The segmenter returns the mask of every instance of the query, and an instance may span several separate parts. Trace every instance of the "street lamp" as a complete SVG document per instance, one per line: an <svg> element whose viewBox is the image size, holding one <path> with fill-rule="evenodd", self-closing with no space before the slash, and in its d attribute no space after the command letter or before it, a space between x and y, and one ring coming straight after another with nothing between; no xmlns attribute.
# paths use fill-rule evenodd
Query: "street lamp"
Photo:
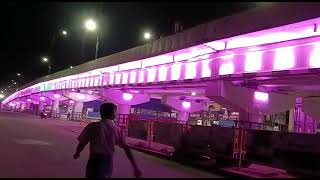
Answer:
<svg viewBox="0 0 320 180"><path fill-rule="evenodd" d="M46 57L44 57L42 58L43 62L48 62L48 58Z"/></svg>
<svg viewBox="0 0 320 180"><path fill-rule="evenodd" d="M151 37L151 33L149 32L145 32L144 35L144 39L149 40Z"/></svg>
<svg viewBox="0 0 320 180"><path fill-rule="evenodd" d="M49 62L49 59L46 57L42 57L42 61L45 63L48 63L48 74L50 74L51 70L51 66Z"/></svg>
<svg viewBox="0 0 320 180"><path fill-rule="evenodd" d="M96 40L95 55L95 59L97 59L98 53L99 43L98 34L96 30L97 29L97 25L95 21L93 19L89 19L85 21L84 25L86 30L92 32L94 31L96 34Z"/></svg>
<svg viewBox="0 0 320 180"><path fill-rule="evenodd" d="M66 30L62 30L62 35L66 36L67 35L67 31Z"/></svg>
<svg viewBox="0 0 320 180"><path fill-rule="evenodd" d="M70 66L71 70L73 67L74 66Z"/></svg>
<svg viewBox="0 0 320 180"><path fill-rule="evenodd" d="M89 31L95 31L96 29L96 23L93 19L89 19L85 21L85 28Z"/></svg>
<svg viewBox="0 0 320 180"><path fill-rule="evenodd" d="M17 76L21 76L21 73L17 73Z"/></svg>

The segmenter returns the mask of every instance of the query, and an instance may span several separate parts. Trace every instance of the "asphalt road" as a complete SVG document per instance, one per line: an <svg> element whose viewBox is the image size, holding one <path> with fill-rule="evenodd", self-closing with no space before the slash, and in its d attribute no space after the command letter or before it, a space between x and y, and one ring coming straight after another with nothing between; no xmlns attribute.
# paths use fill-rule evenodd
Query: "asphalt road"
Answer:
<svg viewBox="0 0 320 180"><path fill-rule="evenodd" d="M26 114L0 111L0 141L1 145L0 152L0 178L13 178L22 177L29 178L33 177L56 178L65 177L69 178L84 177L86 161L88 157L88 146L82 153L78 160L73 160L72 157L77 144L76 138L83 127L76 122L70 122L58 120L41 119L35 116ZM178 178L216 178L221 176L205 172L178 164L174 162L149 155L139 152L134 151L134 155L139 166L143 173L143 177L154 178L167 178L171 177ZM133 177L131 166L122 149L117 149L114 158L114 166L113 177L120 178L120 177L127 178Z"/></svg>

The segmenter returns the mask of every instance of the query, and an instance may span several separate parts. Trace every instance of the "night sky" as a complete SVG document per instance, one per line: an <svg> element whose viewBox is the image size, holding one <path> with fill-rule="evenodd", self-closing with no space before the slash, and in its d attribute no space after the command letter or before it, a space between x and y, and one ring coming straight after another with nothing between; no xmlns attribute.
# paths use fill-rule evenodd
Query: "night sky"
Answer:
<svg viewBox="0 0 320 180"><path fill-rule="evenodd" d="M143 39L143 33L146 29L153 33L156 37L169 35L174 33L174 27L173 23L176 19L181 22L185 29L212 20L253 8L259 5L258 3L249 2L207 3L126 3L112 3L100 2L96 3L78 2L62 3L64 2L57 2L53 3L2 3L0 7L2 30L1 39L2 48L1 52L0 91L12 84L11 80L14 79L19 85L27 83L39 77L46 75L48 70L47 65L41 62L41 57L45 56L49 57L52 67L52 73L93 60L95 52L95 34L84 31L83 24L84 20L90 17L98 21L99 35L100 44L98 57L104 56L118 52L146 43ZM69 32L67 37L62 36L61 31L63 28ZM22 73L23 76L19 78L16 73ZM54 42L52 40L55 33Z"/></svg>

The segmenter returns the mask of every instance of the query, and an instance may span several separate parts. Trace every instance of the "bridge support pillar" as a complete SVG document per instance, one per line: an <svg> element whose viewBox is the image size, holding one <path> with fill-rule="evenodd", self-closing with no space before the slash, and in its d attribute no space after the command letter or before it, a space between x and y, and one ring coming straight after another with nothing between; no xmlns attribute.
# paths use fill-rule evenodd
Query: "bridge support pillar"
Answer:
<svg viewBox="0 0 320 180"><path fill-rule="evenodd" d="M79 118L82 119L83 103L84 102L76 101L73 106L73 110L72 114L73 118L72 119L78 120Z"/></svg>
<svg viewBox="0 0 320 180"><path fill-rule="evenodd" d="M291 96L274 93L266 93L243 87L233 85L232 82L220 80L220 81L213 82L207 85L206 92L206 96L226 108L239 113L239 120L243 121L247 121L256 123L263 123L263 115L269 115L287 111L288 110L294 108L295 104L295 97Z"/></svg>
<svg viewBox="0 0 320 180"><path fill-rule="evenodd" d="M21 102L17 101L19 102L16 102L15 110L20 112Z"/></svg>
<svg viewBox="0 0 320 180"><path fill-rule="evenodd" d="M191 113L203 110L204 108L204 104L201 102L197 102L184 100L180 100L178 97L170 96L165 96L161 98L163 103L168 105L178 111L179 111L178 116L178 121L182 123L187 123L189 118L189 113Z"/></svg>
<svg viewBox="0 0 320 180"><path fill-rule="evenodd" d="M41 101L40 100L38 108L38 112L42 112L44 109L44 103L45 102Z"/></svg>
<svg viewBox="0 0 320 180"><path fill-rule="evenodd" d="M26 108L26 103L25 102L21 102L20 109L21 112L25 110Z"/></svg>
<svg viewBox="0 0 320 180"><path fill-rule="evenodd" d="M293 108L289 110L289 119L288 128L288 132L294 132L294 128L295 114L295 109Z"/></svg>
<svg viewBox="0 0 320 180"><path fill-rule="evenodd" d="M54 114L58 114L59 112L59 105L60 101L57 99L55 99L52 106L52 111Z"/></svg>
<svg viewBox="0 0 320 180"><path fill-rule="evenodd" d="M117 109L117 113L120 114L124 114L125 115L130 114L131 106L132 105L122 104L118 104Z"/></svg>

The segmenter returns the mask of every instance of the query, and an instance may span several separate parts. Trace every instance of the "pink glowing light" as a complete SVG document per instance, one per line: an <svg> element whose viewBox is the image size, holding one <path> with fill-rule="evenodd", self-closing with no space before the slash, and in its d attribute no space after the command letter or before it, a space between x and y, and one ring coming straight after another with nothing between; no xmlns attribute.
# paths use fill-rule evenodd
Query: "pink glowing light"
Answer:
<svg viewBox="0 0 320 180"><path fill-rule="evenodd" d="M161 66L158 70L159 76L159 81L165 81L167 78L167 69L169 69L165 66Z"/></svg>
<svg viewBox="0 0 320 180"><path fill-rule="evenodd" d="M91 94L94 92L90 90L89 89L88 93Z"/></svg>
<svg viewBox="0 0 320 180"><path fill-rule="evenodd" d="M31 102L31 99L27 99L28 102Z"/></svg>
<svg viewBox="0 0 320 180"><path fill-rule="evenodd" d="M69 101L70 104L74 104L74 101L72 100Z"/></svg>
<svg viewBox="0 0 320 180"><path fill-rule="evenodd" d="M124 100L128 101L132 99L133 97L133 95L129 93L123 93L123 95L122 96Z"/></svg>
<svg viewBox="0 0 320 180"><path fill-rule="evenodd" d="M114 77L116 77L112 74L110 74L109 79L109 83L110 85L114 84Z"/></svg>
<svg viewBox="0 0 320 180"><path fill-rule="evenodd" d="M137 69L142 67L141 62L142 61L132 61L134 62L130 62L122 64L119 65L119 70L121 71L128 70Z"/></svg>
<svg viewBox="0 0 320 180"><path fill-rule="evenodd" d="M144 71L143 70L139 72L139 76L138 83L143 83L144 81Z"/></svg>
<svg viewBox="0 0 320 180"><path fill-rule="evenodd" d="M197 72L196 65L197 67L197 62L190 62L192 63L188 63L186 64L185 79L194 79L196 76Z"/></svg>
<svg viewBox="0 0 320 180"><path fill-rule="evenodd" d="M77 94L76 97L80 100L81 100L85 99L85 95L83 94Z"/></svg>
<svg viewBox="0 0 320 180"><path fill-rule="evenodd" d="M315 68L319 68L320 66L320 43L316 44L314 48L310 57L309 64L309 66Z"/></svg>
<svg viewBox="0 0 320 180"><path fill-rule="evenodd" d="M187 101L183 101L182 104L182 105L185 109L189 109L191 107L191 103Z"/></svg>
<svg viewBox="0 0 320 180"><path fill-rule="evenodd" d="M204 44L206 45L216 50L216 51L219 50L223 50L225 47L225 42L221 41L214 41Z"/></svg>
<svg viewBox="0 0 320 180"><path fill-rule="evenodd" d="M250 52L246 54L245 65L245 71L248 72L254 72L260 70L261 70L262 57L262 53L258 51L256 52Z"/></svg>
<svg viewBox="0 0 320 180"><path fill-rule="evenodd" d="M45 97L43 96L41 97L40 98L41 101L45 101Z"/></svg>
<svg viewBox="0 0 320 180"><path fill-rule="evenodd" d="M142 60L142 68L158 65L165 64L173 62L173 56L171 55L161 55L159 56L153 57L146 59Z"/></svg>
<svg viewBox="0 0 320 180"><path fill-rule="evenodd" d="M89 77L88 79L87 77L85 80L85 87L89 87L90 81Z"/></svg>
<svg viewBox="0 0 320 180"><path fill-rule="evenodd" d="M175 63L177 64L173 64L171 68L171 80L176 80L180 79L181 64L179 63Z"/></svg>
<svg viewBox="0 0 320 180"><path fill-rule="evenodd" d="M100 81L100 77L96 77L94 80L94 86L99 86Z"/></svg>
<svg viewBox="0 0 320 180"><path fill-rule="evenodd" d="M232 61L226 63L224 63L220 66L219 71L219 75L223 75L232 74L234 73L234 65Z"/></svg>
<svg viewBox="0 0 320 180"><path fill-rule="evenodd" d="M147 78L148 82L154 82L155 81L156 73L156 69L155 68L151 68L149 69L148 70L148 80Z"/></svg>
<svg viewBox="0 0 320 180"><path fill-rule="evenodd" d="M54 94L54 98L58 99L59 97L60 99L60 94Z"/></svg>
<svg viewBox="0 0 320 180"><path fill-rule="evenodd" d="M116 77L115 84L120 84L121 78L121 74L119 73L117 73L115 79Z"/></svg>
<svg viewBox="0 0 320 180"><path fill-rule="evenodd" d="M128 82L128 73L124 72L123 74L122 72L122 84L127 84Z"/></svg>
<svg viewBox="0 0 320 180"><path fill-rule="evenodd" d="M205 60L203 61L202 62L201 77L203 78L207 77L211 77L211 76L210 61L212 60Z"/></svg>
<svg viewBox="0 0 320 180"><path fill-rule="evenodd" d="M174 61L176 62L186 60L193 58L197 56L203 55L214 52L214 50L208 47L207 47L196 46L191 48L178 51L176 55L174 57Z"/></svg>
<svg viewBox="0 0 320 180"><path fill-rule="evenodd" d="M266 102L267 102L269 98L268 93L261 92L257 91L255 91L254 94L254 98L259 101Z"/></svg>
<svg viewBox="0 0 320 180"><path fill-rule="evenodd" d="M229 60L234 58L235 54L231 52L228 52L227 54L220 57L221 59L225 60Z"/></svg>
<svg viewBox="0 0 320 180"><path fill-rule="evenodd" d="M132 71L131 73L130 71L130 83L135 83L136 81L137 72L136 71Z"/></svg>
<svg viewBox="0 0 320 180"><path fill-rule="evenodd" d="M291 47L284 47L286 48L282 48L276 49L274 62L273 69L274 70L282 70L289 69L293 68L295 64L294 49Z"/></svg>
<svg viewBox="0 0 320 180"><path fill-rule="evenodd" d="M111 73L119 71L119 66L117 65L113 66L112 66L99 69L102 73Z"/></svg>
<svg viewBox="0 0 320 180"><path fill-rule="evenodd" d="M19 103L21 102L16 102L17 105L21 104Z"/></svg>
<svg viewBox="0 0 320 180"><path fill-rule="evenodd" d="M76 89L72 89L70 90L74 92L75 90Z"/></svg>

